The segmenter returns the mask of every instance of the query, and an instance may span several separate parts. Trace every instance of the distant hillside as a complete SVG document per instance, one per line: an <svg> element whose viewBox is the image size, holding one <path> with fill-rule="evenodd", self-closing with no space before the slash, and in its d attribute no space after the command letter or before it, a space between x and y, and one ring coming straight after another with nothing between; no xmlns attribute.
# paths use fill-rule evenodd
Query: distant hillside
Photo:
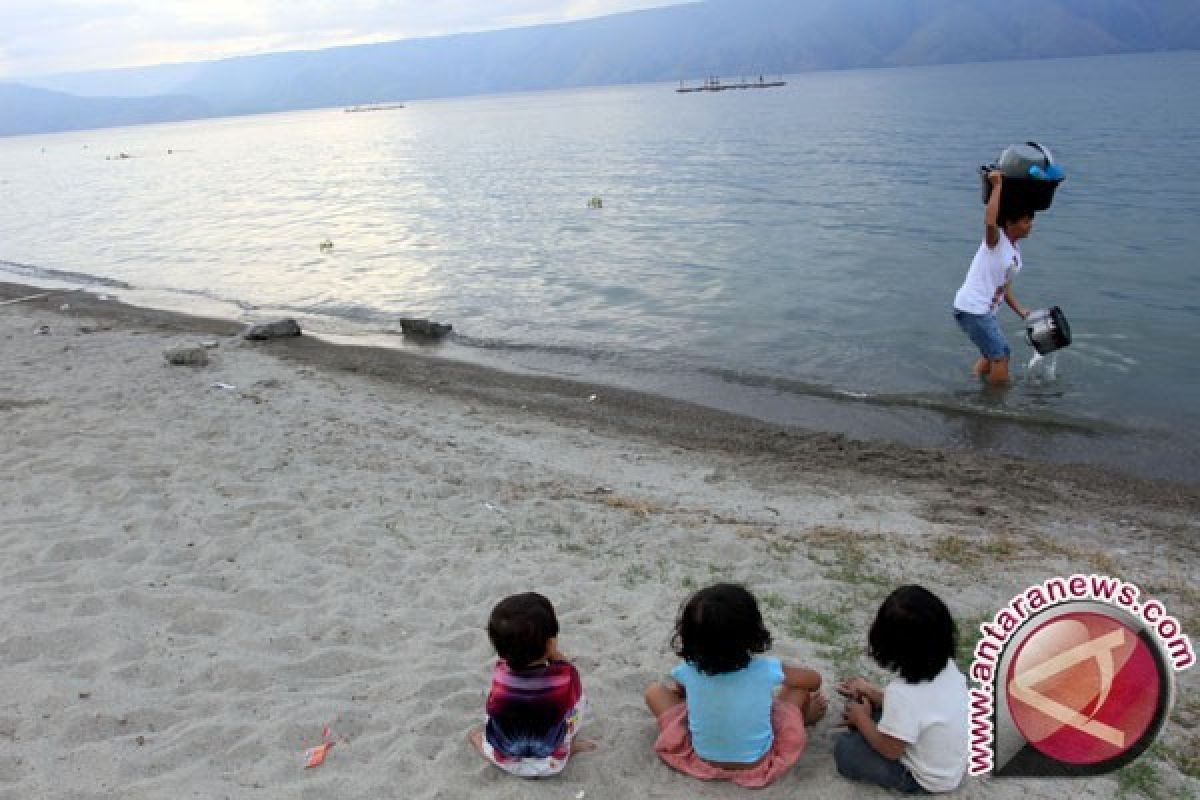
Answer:
<svg viewBox="0 0 1200 800"><path fill-rule="evenodd" d="M0 83L0 136L59 131L193 119L210 115L211 108L200 99L170 95L149 98L81 97L14 84Z"/></svg>
<svg viewBox="0 0 1200 800"><path fill-rule="evenodd" d="M697 78L710 74L733 76L814 70L1074 56L1157 50L1200 49L1200 0L711 0L571 23L311 51L273 54L202 63L63 75L29 81L41 87L79 94L131 98L151 92L176 96L144 98L136 108L113 99L71 106L63 97L45 109L7 101L0 105L0 133L118 124L139 120L110 121L135 111L166 120L185 114L240 114L445 96Z"/></svg>

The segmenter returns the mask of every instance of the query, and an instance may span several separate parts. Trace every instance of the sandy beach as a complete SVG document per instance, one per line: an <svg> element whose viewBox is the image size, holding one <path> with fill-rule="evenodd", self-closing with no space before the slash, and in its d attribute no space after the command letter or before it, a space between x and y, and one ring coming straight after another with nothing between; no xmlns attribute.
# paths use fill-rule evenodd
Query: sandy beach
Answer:
<svg viewBox="0 0 1200 800"><path fill-rule="evenodd" d="M1148 482L1105 471L864 442L792 429L612 388L496 372L413 353L334 345L309 336L259 343L241 340L242 324L129 307L91 294L0 283L0 301L46 294L0 307L0 800L190 798L577 798L716 798L747 794L734 786L704 784L669 771L650 751L656 729L640 698L644 687L676 664L668 643L677 606L694 589L717 580L744 581L761 599L778 655L818 669L829 683L852 672L885 679L864 655L867 626L881 598L899 583L920 582L943 596L966 638L1020 589L1058 574L1099 572L1131 581L1161 600L1194 639L1200 634L1200 490L1195 483ZM555 602L562 625L561 647L579 666L594 711L582 734L599 744L554 779L524 782L486 766L464 737L480 721L492 654L482 627L493 604L507 593L537 589ZM1120 797L1200 797L1200 669L1178 673L1176 709L1152 754L1124 773L1078 781L969 779L956 796L978 798ZM830 757L841 705L835 700L796 770L755 798L888 797L837 777ZM169 366L163 350L212 343L207 367ZM322 742L326 726L335 745L322 767L304 769L303 751Z"/></svg>

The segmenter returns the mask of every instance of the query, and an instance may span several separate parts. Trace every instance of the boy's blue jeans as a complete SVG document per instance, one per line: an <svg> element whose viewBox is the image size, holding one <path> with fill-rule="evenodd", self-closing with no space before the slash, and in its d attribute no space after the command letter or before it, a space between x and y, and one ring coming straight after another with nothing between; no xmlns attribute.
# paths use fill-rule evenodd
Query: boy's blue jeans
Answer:
<svg viewBox="0 0 1200 800"><path fill-rule="evenodd" d="M840 735L835 743L834 756L837 769L842 776L851 780L870 783L908 794L924 794L928 793L913 777L907 768L898 761L892 761L885 758L876 751L871 746L857 730L851 730Z"/></svg>
<svg viewBox="0 0 1200 800"><path fill-rule="evenodd" d="M954 309L954 317L960 328L977 347L982 356L990 360L996 360L1009 357L1011 350L994 314L974 314Z"/></svg>

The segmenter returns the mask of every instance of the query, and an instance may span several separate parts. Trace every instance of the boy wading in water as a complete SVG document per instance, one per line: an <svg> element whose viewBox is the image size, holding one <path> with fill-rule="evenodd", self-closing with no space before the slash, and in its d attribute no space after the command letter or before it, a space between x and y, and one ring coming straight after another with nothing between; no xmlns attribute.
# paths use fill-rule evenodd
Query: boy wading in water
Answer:
<svg viewBox="0 0 1200 800"><path fill-rule="evenodd" d="M993 170L986 176L992 188L985 210L985 231L984 238L970 266L965 279L954 300L954 317L959 326L979 349L981 354L974 367L974 373L996 386L1009 381L1009 363L1011 351L996 318L996 313L1001 299L1024 320L1030 313L1017 300L1012 291L1012 282L1023 266L1018 241L1029 236L1033 228L1034 212L1023 208L1002 207L1003 173Z"/></svg>

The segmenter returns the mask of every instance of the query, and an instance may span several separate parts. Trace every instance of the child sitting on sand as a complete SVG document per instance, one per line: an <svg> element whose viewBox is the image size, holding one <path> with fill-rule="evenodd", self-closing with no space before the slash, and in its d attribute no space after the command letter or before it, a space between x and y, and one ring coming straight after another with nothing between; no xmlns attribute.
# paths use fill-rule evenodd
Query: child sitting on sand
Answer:
<svg viewBox="0 0 1200 800"><path fill-rule="evenodd" d="M484 728L471 730L468 738L484 758L504 771L523 777L553 776L563 770L571 753L594 749L593 743L575 739L586 705L579 673L557 649L559 627L553 606L544 596L531 592L510 596L499 602L492 611L487 628L489 638L499 658L494 667L491 686L486 703L487 722Z"/></svg>
<svg viewBox="0 0 1200 800"><path fill-rule="evenodd" d="M844 777L908 793L943 792L957 789L966 771L968 758L968 694L965 679L954 662L956 631L954 621L942 600L921 586L907 585L892 591L880 608L869 632L869 652L879 665L900 675L882 690L859 676L840 683L836 690L847 698L845 722L852 729L838 737L834 752L837 769Z"/></svg>
<svg viewBox="0 0 1200 800"><path fill-rule="evenodd" d="M698 591L687 601L678 618L672 646L683 662L670 673L674 681L652 683L645 693L645 701L656 718L660 732L654 747L661 759L674 769L704 780L729 780L748 788L762 788L780 777L797 762L807 743L806 725L811 726L824 715L828 701L819 692L821 678L815 671L781 662L778 658L761 656L772 645L754 596L741 585L719 584Z"/></svg>

